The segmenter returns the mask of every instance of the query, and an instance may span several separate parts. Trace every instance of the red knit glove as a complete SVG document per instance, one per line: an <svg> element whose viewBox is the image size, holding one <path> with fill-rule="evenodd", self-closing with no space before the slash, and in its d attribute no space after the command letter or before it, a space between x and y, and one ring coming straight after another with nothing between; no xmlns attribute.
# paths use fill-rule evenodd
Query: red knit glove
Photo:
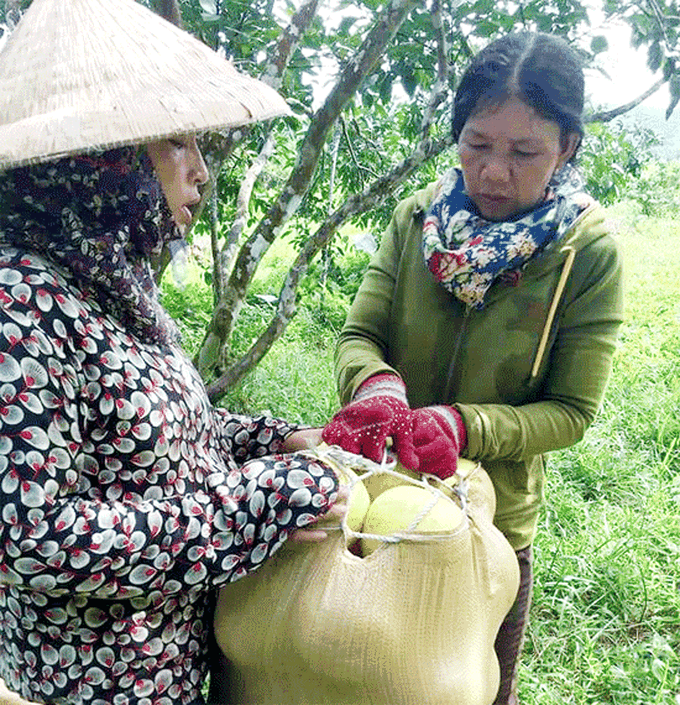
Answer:
<svg viewBox="0 0 680 705"><path fill-rule="evenodd" d="M448 406L432 406L412 410L413 441L415 448L415 452L419 459L418 471L435 475L441 479L445 479L455 474L457 466L457 460L462 449L466 446L467 438L466 429L461 415L455 408Z"/></svg>
<svg viewBox="0 0 680 705"><path fill-rule="evenodd" d="M369 378L358 389L351 402L340 410L326 426L322 433L322 438L328 445L339 445L346 451L362 455L377 463L382 461L387 437L391 437L394 449L403 465L410 468L416 468L418 464L411 435L410 412L404 383L397 375L380 374Z"/></svg>

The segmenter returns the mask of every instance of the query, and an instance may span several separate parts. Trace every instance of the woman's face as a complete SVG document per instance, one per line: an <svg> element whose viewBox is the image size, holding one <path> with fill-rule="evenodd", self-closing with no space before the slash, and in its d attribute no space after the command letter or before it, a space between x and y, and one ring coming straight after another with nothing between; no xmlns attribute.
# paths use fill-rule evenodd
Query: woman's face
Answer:
<svg viewBox="0 0 680 705"><path fill-rule="evenodd" d="M514 97L501 104L484 109L469 118L462 129L458 146L466 190L484 218L493 221L502 221L529 210L542 201L551 176L570 159L578 145L579 138L576 133L570 134L565 141L561 141L559 124L542 117L519 99Z"/></svg>
<svg viewBox="0 0 680 705"><path fill-rule="evenodd" d="M176 223L183 229L192 222L193 215L192 209L201 199L199 187L207 182L209 175L204 161L194 136L177 136L147 144L147 151L161 185L169 207Z"/></svg>

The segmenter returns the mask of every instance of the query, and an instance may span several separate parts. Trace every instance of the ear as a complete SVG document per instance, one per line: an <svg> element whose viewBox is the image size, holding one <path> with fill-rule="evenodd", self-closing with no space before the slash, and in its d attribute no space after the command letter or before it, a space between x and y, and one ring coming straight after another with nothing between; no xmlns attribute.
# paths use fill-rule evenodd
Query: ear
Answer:
<svg viewBox="0 0 680 705"><path fill-rule="evenodd" d="M561 168L572 158L581 142L581 136L575 132L570 132L561 142L561 151L558 160L557 170Z"/></svg>

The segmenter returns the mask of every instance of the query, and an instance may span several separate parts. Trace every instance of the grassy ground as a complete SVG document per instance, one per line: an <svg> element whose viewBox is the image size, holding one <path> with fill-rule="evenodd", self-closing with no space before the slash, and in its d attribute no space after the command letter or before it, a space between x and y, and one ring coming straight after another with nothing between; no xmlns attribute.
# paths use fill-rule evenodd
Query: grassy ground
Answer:
<svg viewBox="0 0 680 705"><path fill-rule="evenodd" d="M604 407L583 441L574 448L550 455L547 501L536 546L536 581L532 617L519 679L522 705L680 705L680 352L680 226L672 221L638 217L632 208L622 205L609 212L625 254L627 277L626 321ZM319 325L305 312L246 382L224 401L227 406L252 412L267 410L290 419L321 425L337 407L332 374L332 356L335 331Z"/></svg>
<svg viewBox="0 0 680 705"><path fill-rule="evenodd" d="M632 210L622 206L609 211L624 249L627 275L626 321L604 407L583 441L572 449L551 454L547 504L536 548L537 566L535 598L521 679L522 702L531 705L610 703L618 705L680 704L680 446L680 263L680 228L673 221L636 218Z"/></svg>

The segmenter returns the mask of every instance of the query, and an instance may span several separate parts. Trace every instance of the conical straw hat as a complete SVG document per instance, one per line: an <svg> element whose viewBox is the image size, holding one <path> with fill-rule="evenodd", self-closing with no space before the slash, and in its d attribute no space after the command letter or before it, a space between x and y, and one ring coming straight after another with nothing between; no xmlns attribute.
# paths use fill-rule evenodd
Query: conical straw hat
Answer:
<svg viewBox="0 0 680 705"><path fill-rule="evenodd" d="M34 0L0 53L0 169L55 159L69 154L146 142L176 134L228 128L289 113L286 103L276 91L264 83L238 72L228 61L190 35L133 0Z"/></svg>

